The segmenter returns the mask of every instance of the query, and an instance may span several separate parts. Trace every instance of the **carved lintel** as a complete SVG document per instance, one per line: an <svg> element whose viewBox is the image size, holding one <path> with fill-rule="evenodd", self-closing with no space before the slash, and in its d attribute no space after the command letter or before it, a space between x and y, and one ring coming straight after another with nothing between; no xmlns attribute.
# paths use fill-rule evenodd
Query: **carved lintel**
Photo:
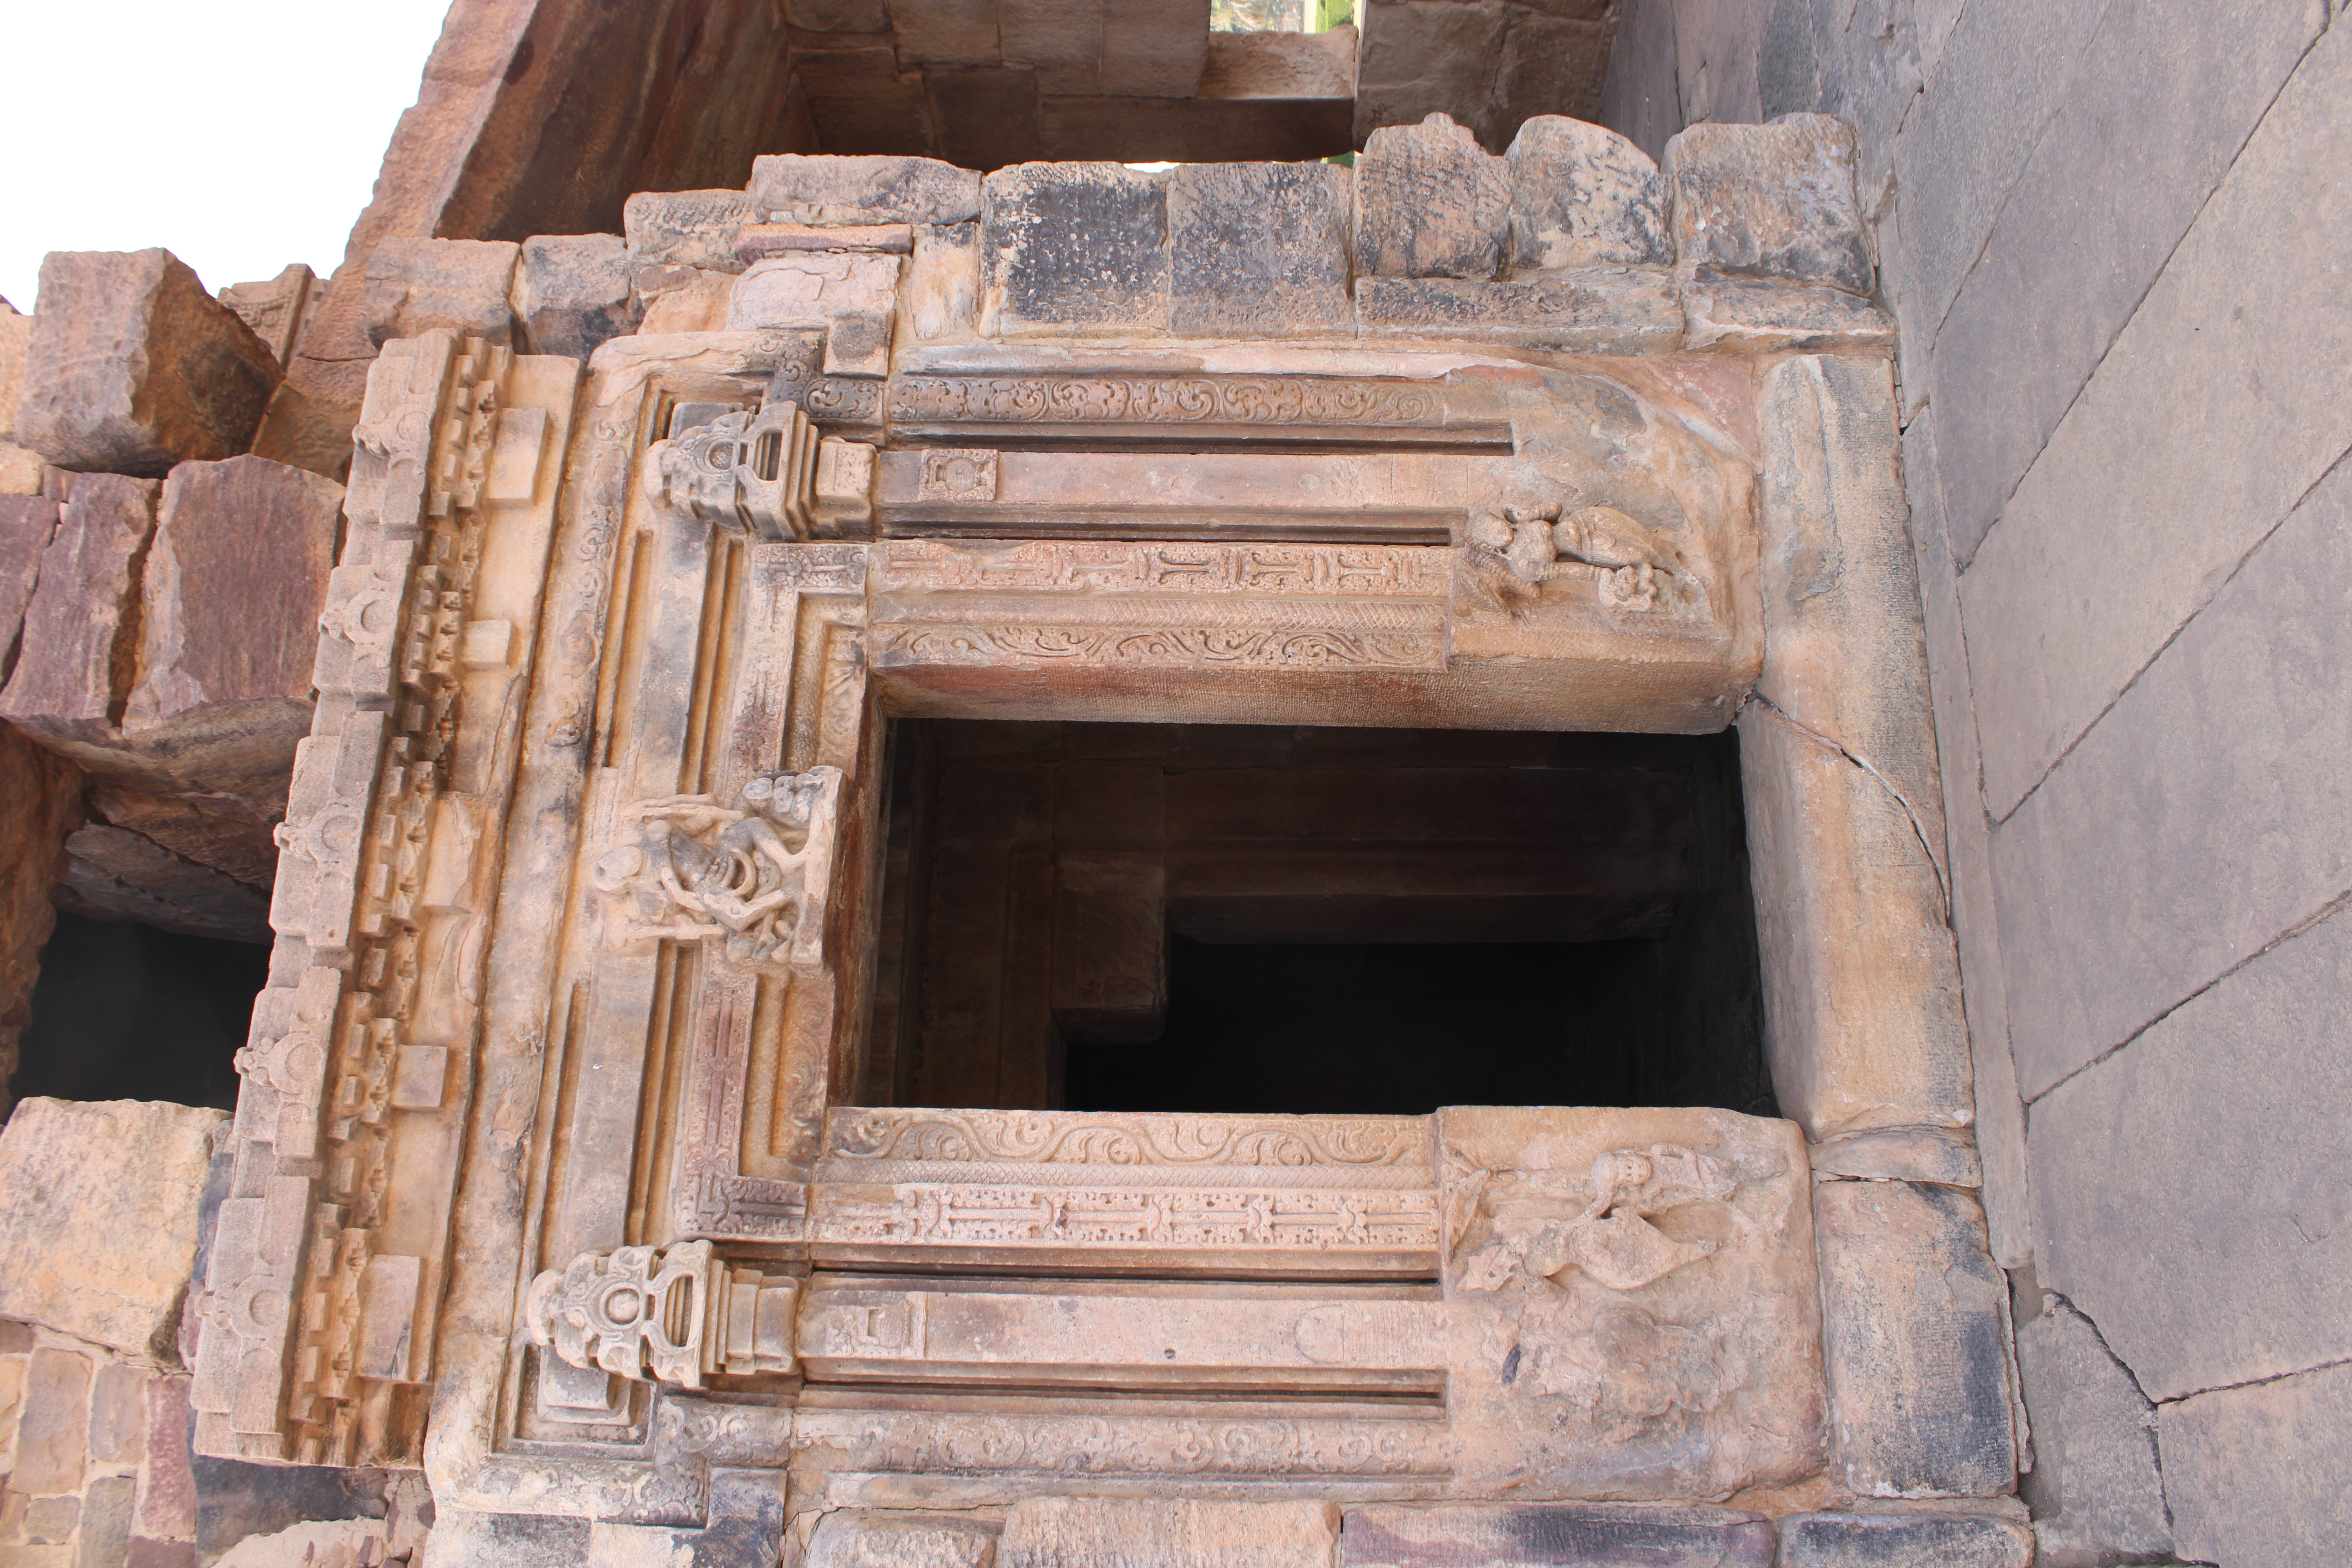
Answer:
<svg viewBox="0 0 2352 1568"><path fill-rule="evenodd" d="M1602 605L1620 611L1675 611L1702 602L1696 575L1679 550L1622 511L1608 506L1587 506L1563 516L1563 504L1552 501L1478 510L1470 519L1468 536L1473 553L1486 557L1490 569L1479 574L1494 596L1506 601L1534 600L1541 584L1565 579L1590 579Z"/></svg>
<svg viewBox="0 0 2352 1568"><path fill-rule="evenodd" d="M794 1367L793 1317L799 1285L717 1258L709 1241L692 1241L667 1247L625 1247L607 1254L583 1253L563 1268L544 1271L534 1279L525 1304L525 1328L531 1343L548 1349L569 1364L640 1381L700 1389L709 1376L792 1373Z"/></svg>
<svg viewBox="0 0 2352 1568"><path fill-rule="evenodd" d="M824 764L798 773L758 773L745 786L737 807L724 807L708 795L656 797L625 807L623 835L598 856L592 875L608 901L606 942L619 947L650 940L719 942L730 958L745 966L785 966L814 974L824 963L824 929L842 784L840 769Z"/></svg>

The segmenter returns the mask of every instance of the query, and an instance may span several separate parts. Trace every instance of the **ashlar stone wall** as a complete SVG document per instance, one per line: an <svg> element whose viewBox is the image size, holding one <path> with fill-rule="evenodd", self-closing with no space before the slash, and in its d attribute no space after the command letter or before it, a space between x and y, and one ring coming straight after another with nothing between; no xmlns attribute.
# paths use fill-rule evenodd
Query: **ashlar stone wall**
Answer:
<svg viewBox="0 0 2352 1568"><path fill-rule="evenodd" d="M2341 238L2352 218L2352 24L2335 0L2042 4L2013 0L1628 0L1604 119L1654 152L1683 124L1825 110L1855 124L1862 205L1874 216L1883 300L1898 321L1904 458L1927 620L1953 886L1994 1246L2011 1279L2036 1467L2027 1480L2045 1563L2314 1563L2352 1558L2352 1161L2344 1134L2352 967L2352 332Z"/></svg>

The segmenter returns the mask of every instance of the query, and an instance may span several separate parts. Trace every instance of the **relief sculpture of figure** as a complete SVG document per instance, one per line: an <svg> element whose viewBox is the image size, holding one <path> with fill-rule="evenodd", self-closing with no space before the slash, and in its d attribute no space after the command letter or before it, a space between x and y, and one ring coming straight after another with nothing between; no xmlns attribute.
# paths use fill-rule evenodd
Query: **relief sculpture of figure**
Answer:
<svg viewBox="0 0 2352 1568"><path fill-rule="evenodd" d="M821 766L798 773L761 773L744 785L738 808L723 807L709 794L641 800L626 809L635 831L607 848L593 864L593 881L610 901L606 940L615 946L652 938L682 942L721 941L730 958L747 966L784 963L805 970L820 961L824 904L842 774L837 767Z"/></svg>
<svg viewBox="0 0 2352 1568"><path fill-rule="evenodd" d="M1573 1217L1533 1226L1496 1224L1495 1238L1466 1261L1463 1288L1495 1291L1509 1281L1523 1263L1532 1275L1553 1279L1573 1267L1612 1290L1634 1290L1716 1251L1721 1244L1708 1239L1677 1240L1651 1222L1651 1217L1694 1202L1727 1202L1737 1185L1718 1161L1678 1145L1654 1144L1644 1150L1614 1150L1597 1156L1590 1172L1590 1201Z"/></svg>
<svg viewBox="0 0 2352 1568"><path fill-rule="evenodd" d="M1618 609L1654 610L1673 605L1676 579L1689 574L1678 552L1625 512L1608 506L1588 506L1564 516L1561 502L1547 502L1475 511L1468 525L1468 540L1474 547L1499 557L1514 583L1497 581L1498 598L1530 600L1540 584L1587 574L1595 577L1601 604Z"/></svg>

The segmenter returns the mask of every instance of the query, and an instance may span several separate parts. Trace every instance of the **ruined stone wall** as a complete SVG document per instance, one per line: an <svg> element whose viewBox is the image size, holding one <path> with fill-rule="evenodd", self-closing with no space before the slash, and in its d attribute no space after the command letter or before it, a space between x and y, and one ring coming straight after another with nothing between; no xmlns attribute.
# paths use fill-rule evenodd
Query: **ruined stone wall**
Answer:
<svg viewBox="0 0 2352 1568"><path fill-rule="evenodd" d="M1898 320L1906 468L1926 611L1993 1243L2011 1278L2037 1469L2028 1480L2047 1562L2316 1563L2352 1555L2352 1163L2342 1134L2352 887L2347 780L2352 406L2340 238L2352 214L2352 25L2332 0L2044 4L2031 0L1627 0L1603 118L1654 153L1684 124L1827 110L1856 125L1863 207L1874 216L1883 298Z"/></svg>

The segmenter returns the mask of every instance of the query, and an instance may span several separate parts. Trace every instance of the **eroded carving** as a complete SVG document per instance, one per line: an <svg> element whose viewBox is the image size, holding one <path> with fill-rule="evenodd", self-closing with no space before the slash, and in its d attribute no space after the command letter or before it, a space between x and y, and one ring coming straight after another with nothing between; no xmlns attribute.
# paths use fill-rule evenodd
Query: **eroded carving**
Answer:
<svg viewBox="0 0 2352 1568"><path fill-rule="evenodd" d="M828 1156L900 1162L1026 1162L1130 1166L1214 1164L1235 1166L1427 1166L1428 1126L1422 1118L1293 1117L1229 1118L1201 1116L954 1111L922 1109L844 1108L828 1116L826 1151Z"/></svg>
<svg viewBox="0 0 2352 1568"><path fill-rule="evenodd" d="M1698 602L1696 577L1678 550L1625 513L1608 506L1586 506L1564 516L1560 502L1541 503L1474 511L1467 529L1474 553L1488 557L1478 575L1489 593L1505 603L1533 602L1540 584L1579 577L1594 583L1600 603L1613 609L1634 611L1675 610Z"/></svg>
<svg viewBox="0 0 2352 1568"><path fill-rule="evenodd" d="M1027 376L960 377L901 376L892 384L890 411L893 422L1002 424L1074 423L1208 423L1406 426L1441 425L1448 414L1444 391L1427 384L1294 376Z"/></svg>
<svg viewBox="0 0 2352 1568"><path fill-rule="evenodd" d="M701 523L771 542L806 540L814 533L813 500L818 438L806 413L790 402L772 402L756 413L746 411L722 415L674 438L656 443L646 455L642 481L647 498L665 509L689 516Z"/></svg>
<svg viewBox="0 0 2352 1568"><path fill-rule="evenodd" d="M638 802L624 809L625 837L600 854L592 868L594 884L607 898L606 942L618 947L645 941L717 942L732 960L747 966L782 964L811 973L824 963L824 920L842 779L839 768L820 766L801 773L760 773L745 784L737 807L724 807L710 795L660 797Z"/></svg>
<svg viewBox="0 0 2352 1568"><path fill-rule="evenodd" d="M1695 1204L1728 1202L1738 1185L1722 1162L1677 1145L1658 1143L1643 1150L1614 1150L1596 1157L1585 1185L1591 1201L1565 1221L1557 1217L1555 1205L1575 1190L1545 1173L1516 1173L1502 1179L1515 1193L1481 1194L1492 1223L1492 1239L1464 1263L1458 1288L1472 1290L1499 1290L1521 1268L1549 1279L1574 1267L1613 1290L1633 1290L1717 1250L1721 1240L1706 1236L1676 1240L1652 1224L1649 1217Z"/></svg>

